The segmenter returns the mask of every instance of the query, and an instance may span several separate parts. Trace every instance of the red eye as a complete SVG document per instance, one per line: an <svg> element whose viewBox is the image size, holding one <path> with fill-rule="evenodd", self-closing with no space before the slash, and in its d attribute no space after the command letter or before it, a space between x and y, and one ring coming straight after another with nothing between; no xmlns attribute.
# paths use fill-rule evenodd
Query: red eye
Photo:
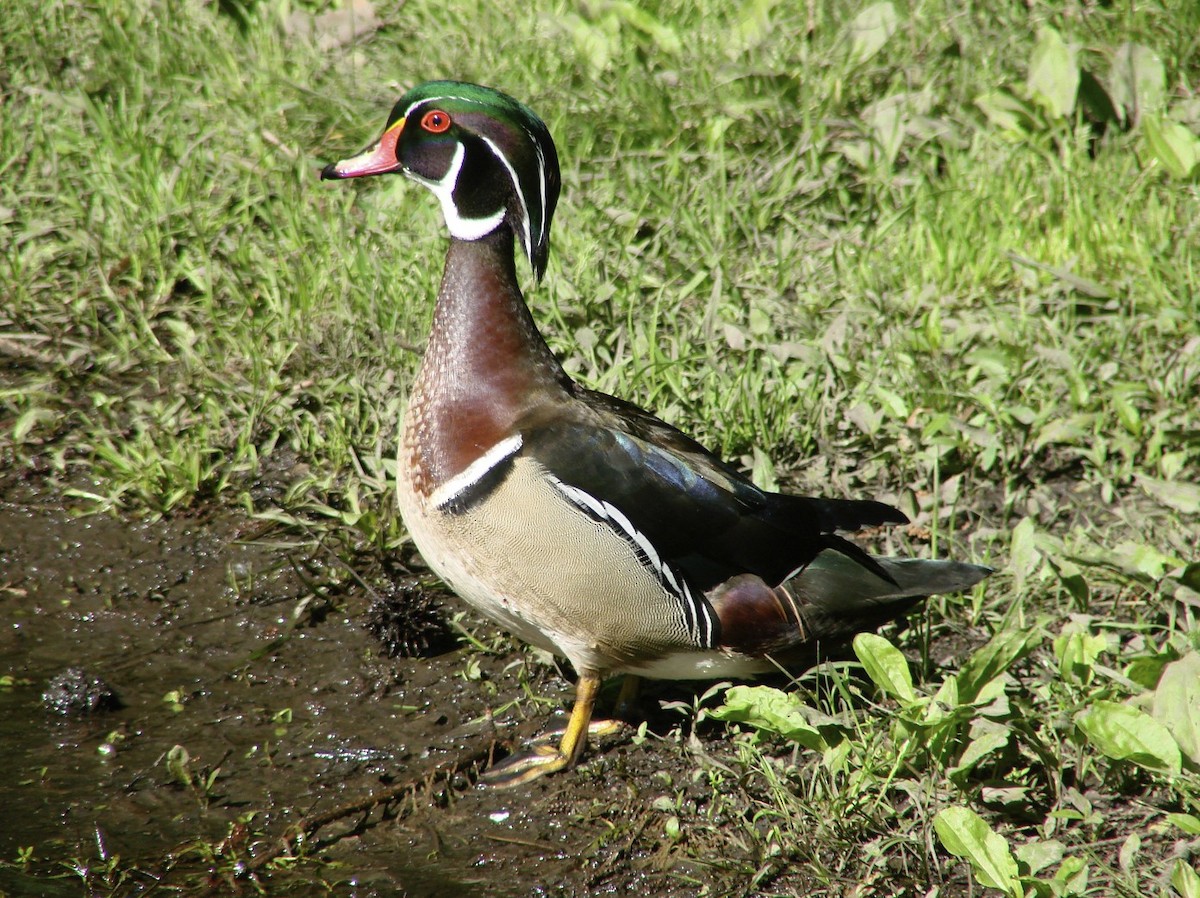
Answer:
<svg viewBox="0 0 1200 898"><path fill-rule="evenodd" d="M450 116L445 112L439 109L435 109L427 112L422 118L420 123L422 128L427 131L433 133L443 133L450 127L451 123Z"/></svg>

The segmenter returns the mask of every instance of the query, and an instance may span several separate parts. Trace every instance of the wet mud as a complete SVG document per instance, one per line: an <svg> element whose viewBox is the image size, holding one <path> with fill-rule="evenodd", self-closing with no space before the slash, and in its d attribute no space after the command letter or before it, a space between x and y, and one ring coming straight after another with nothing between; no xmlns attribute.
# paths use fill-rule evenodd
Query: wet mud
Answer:
<svg viewBox="0 0 1200 898"><path fill-rule="evenodd" d="M591 752L580 770L507 791L475 786L467 776L322 828L305 847L307 860L275 864L255 883L230 876L235 864L249 864L297 822L400 782L415 780L457 754L489 746L497 733L538 733L570 703L571 687L547 665L527 663L519 650L493 655L422 637L403 649L440 652L428 657L391 657L372 595L336 568L339 562L254 536L257 523L240 516L138 523L104 516L81 516L37 496L0 506L0 759L0 894L12 896L102 894L312 894L440 896L489 895L693 894L707 874L678 864L660 830L664 816L652 802L696 771L683 747L667 753L625 738ZM112 691L101 703L62 707L61 679ZM552 701L540 704L527 698L529 691Z"/></svg>

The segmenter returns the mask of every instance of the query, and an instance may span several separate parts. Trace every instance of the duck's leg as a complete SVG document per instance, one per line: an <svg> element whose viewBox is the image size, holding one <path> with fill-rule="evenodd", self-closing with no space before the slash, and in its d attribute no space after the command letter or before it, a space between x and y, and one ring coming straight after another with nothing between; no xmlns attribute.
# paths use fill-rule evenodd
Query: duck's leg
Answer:
<svg viewBox="0 0 1200 898"><path fill-rule="evenodd" d="M634 715L637 708L637 703L640 687L641 678L633 674L625 674L614 707L614 716L615 720L611 721L614 731L619 727L622 721L629 722Z"/></svg>
<svg viewBox="0 0 1200 898"><path fill-rule="evenodd" d="M578 760L586 743L594 707L601 683L600 673L586 672L580 674L576 687L575 702L567 724L556 747L551 744L535 745L526 751L515 754L494 765L482 774L481 779L490 786L509 787L529 782L541 776L573 767Z"/></svg>
<svg viewBox="0 0 1200 898"><path fill-rule="evenodd" d="M618 733L627 726L628 720L635 715L637 697L639 690L640 678L635 675L628 674L622 677L622 685L614 706L614 717L610 719L592 717L587 725L584 738L609 736ZM531 745L561 743L570 725L570 720L567 727L548 731L532 740Z"/></svg>

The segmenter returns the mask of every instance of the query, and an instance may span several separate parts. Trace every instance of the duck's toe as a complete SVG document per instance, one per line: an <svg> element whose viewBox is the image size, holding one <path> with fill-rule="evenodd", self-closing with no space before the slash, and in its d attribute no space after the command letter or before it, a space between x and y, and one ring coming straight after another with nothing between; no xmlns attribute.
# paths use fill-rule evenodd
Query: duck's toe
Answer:
<svg viewBox="0 0 1200 898"><path fill-rule="evenodd" d="M509 788L525 784L543 776L566 769L571 766L571 759L562 753L556 744L535 744L524 750L516 753L494 764L480 775L480 783L496 788Z"/></svg>

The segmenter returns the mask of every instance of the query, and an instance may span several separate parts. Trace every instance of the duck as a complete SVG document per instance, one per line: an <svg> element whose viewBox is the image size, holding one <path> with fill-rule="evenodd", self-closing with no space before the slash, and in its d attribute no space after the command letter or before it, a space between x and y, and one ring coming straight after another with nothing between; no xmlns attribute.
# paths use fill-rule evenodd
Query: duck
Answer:
<svg viewBox="0 0 1200 898"><path fill-rule="evenodd" d="M547 125L524 103L492 87L440 79L415 86L395 103L379 138L360 153L323 167L323 181L400 174L430 189L439 202L450 238L424 356L411 388L399 435L397 499L406 529L428 567L470 605L520 639L567 659L577 675L573 707L564 728L495 763L482 777L495 786L515 786L577 765L589 737L615 725L592 717L602 681L611 674L676 680L746 678L816 662L827 650L902 616L924 597L969 589L992 572L988 567L959 561L872 555L847 537L855 532L909 521L899 509L872 499L823 498L768 491L675 427L630 402L581 386L565 371L534 322L517 277L517 248L540 285L548 263L551 224L562 185L557 151Z"/></svg>

